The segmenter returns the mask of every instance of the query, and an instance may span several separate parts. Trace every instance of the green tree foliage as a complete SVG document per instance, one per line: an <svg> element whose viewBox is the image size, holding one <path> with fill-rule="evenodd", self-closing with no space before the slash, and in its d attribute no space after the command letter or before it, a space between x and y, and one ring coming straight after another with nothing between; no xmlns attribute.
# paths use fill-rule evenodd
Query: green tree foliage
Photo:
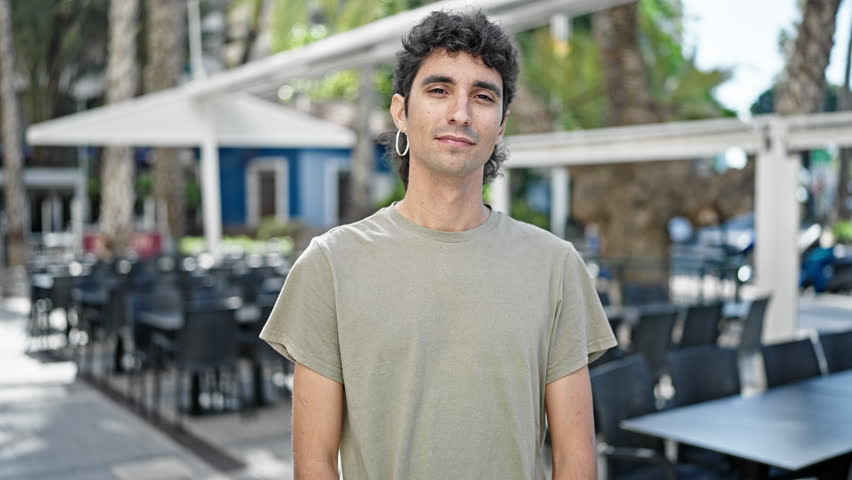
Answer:
<svg viewBox="0 0 852 480"><path fill-rule="evenodd" d="M276 52L298 48L338 33L344 32L388 16L417 7L429 2L414 0L316 0L312 1L298 0L274 0L272 11L272 50ZM347 70L333 73L321 79L307 79L294 82L292 86L295 92L309 95L311 99L319 101L334 100L357 101L359 77L358 71ZM384 67L377 70L376 83L383 102L390 103L392 71L390 67ZM262 0L241 0L237 5Z"/></svg>
<svg viewBox="0 0 852 480"><path fill-rule="evenodd" d="M568 42L563 42L551 35L549 27L545 26L517 35L523 58L522 81L551 106L559 126L567 130L602 127L605 123L606 103L601 59L591 31L589 16L572 19L572 33ZM661 120L687 120L735 115L732 111L725 109L713 96L713 90L729 78L730 72L718 69L702 71L695 64L694 53L683 47L683 14L677 0L641 0L640 5L640 42L643 58L647 65L649 88Z"/></svg>
<svg viewBox="0 0 852 480"><path fill-rule="evenodd" d="M734 116L734 112L726 109L719 104L712 95L714 89L731 77L728 70L715 69L707 71L699 70L695 64L694 52L685 51L682 43L683 15L676 0L645 0L640 3L640 29L643 37L641 44L643 56L648 67L650 89L661 118L672 121L691 120L724 116Z"/></svg>
<svg viewBox="0 0 852 480"><path fill-rule="evenodd" d="M24 94L23 109L31 123L74 112L78 109L72 98L71 89L80 78L88 74L101 74L105 68L108 0L11 0L15 29L15 47L17 54L17 69L27 80L28 87Z"/></svg>
<svg viewBox="0 0 852 480"><path fill-rule="evenodd" d="M524 59L520 82L526 83L532 91L550 105L562 128L568 130L598 127L603 124L606 111L606 102L603 89L603 78L597 49L588 27L576 29L569 42L563 42L551 35L549 27L542 27L534 30L517 34L518 42ZM514 123L523 120L512 116L507 130L511 133L515 131ZM582 25L584 21L574 21L574 25Z"/></svg>
<svg viewBox="0 0 852 480"><path fill-rule="evenodd" d="M549 25L517 35L523 59L521 81L548 106L555 120L555 127L567 130L596 128L606 126L608 103L602 59L592 31L591 15L572 19L570 37L565 42L552 35ZM639 42L642 58L646 65L647 82L655 117L660 121L674 121L731 116L735 113L726 109L713 97L713 90L729 78L729 72L722 70L703 71L696 66L694 53L683 46L683 13L677 0L642 0L639 4ZM526 199L525 192L529 190L528 182L541 182L546 180L528 172L513 171L512 180L513 203L512 216L543 227L549 221L543 212L537 212ZM508 133L517 133L517 125L532 123L522 116L512 115L508 128Z"/></svg>

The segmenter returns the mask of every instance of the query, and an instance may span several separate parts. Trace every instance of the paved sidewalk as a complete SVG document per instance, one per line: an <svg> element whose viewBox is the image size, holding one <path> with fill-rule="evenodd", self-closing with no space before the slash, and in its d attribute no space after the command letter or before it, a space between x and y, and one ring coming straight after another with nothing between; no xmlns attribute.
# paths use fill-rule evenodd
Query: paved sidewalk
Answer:
<svg viewBox="0 0 852 480"><path fill-rule="evenodd" d="M71 362L50 360L50 356L26 353L25 312L28 307L26 300L9 300L0 305L0 420L0 480L60 480L132 479L137 480L170 479L223 479L227 478L202 462L191 453L130 413L107 399L84 383L75 380L76 368Z"/></svg>

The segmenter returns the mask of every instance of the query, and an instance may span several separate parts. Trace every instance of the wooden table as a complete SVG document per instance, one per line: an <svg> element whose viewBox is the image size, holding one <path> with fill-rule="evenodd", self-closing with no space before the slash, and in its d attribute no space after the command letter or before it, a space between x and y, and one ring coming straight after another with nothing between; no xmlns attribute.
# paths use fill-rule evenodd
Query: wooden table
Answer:
<svg viewBox="0 0 852 480"><path fill-rule="evenodd" d="M765 465L797 470L840 456L852 454L852 370L811 379L771 389L756 395L731 397L629 419L621 423L622 427L631 431L701 447Z"/></svg>

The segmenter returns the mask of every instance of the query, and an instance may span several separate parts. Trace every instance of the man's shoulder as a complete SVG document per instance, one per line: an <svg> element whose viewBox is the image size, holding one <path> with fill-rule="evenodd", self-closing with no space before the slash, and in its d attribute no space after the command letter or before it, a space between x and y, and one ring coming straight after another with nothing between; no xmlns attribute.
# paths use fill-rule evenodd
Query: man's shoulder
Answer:
<svg viewBox="0 0 852 480"><path fill-rule="evenodd" d="M324 233L314 238L314 241L318 243L325 251L333 251L350 247L362 246L366 243L373 242L380 238L387 236L389 226L386 216L385 208L380 210L360 220L354 222L333 227Z"/></svg>
<svg viewBox="0 0 852 480"><path fill-rule="evenodd" d="M506 227L503 231L509 241L516 242L523 242L524 249L534 249L545 252L565 255L576 250L571 242L561 238L547 230L532 224L505 215L505 223Z"/></svg>

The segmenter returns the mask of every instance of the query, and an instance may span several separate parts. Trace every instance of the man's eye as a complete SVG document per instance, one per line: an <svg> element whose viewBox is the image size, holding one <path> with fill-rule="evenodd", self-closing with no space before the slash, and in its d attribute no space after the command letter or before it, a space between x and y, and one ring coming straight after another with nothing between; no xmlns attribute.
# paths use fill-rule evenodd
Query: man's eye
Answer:
<svg viewBox="0 0 852 480"><path fill-rule="evenodd" d="M494 102L494 99L490 96L486 94L480 94L476 97L490 102Z"/></svg>
<svg viewBox="0 0 852 480"><path fill-rule="evenodd" d="M435 93L442 94L447 93L445 89L438 87L436 87L429 90L430 93Z"/></svg>

